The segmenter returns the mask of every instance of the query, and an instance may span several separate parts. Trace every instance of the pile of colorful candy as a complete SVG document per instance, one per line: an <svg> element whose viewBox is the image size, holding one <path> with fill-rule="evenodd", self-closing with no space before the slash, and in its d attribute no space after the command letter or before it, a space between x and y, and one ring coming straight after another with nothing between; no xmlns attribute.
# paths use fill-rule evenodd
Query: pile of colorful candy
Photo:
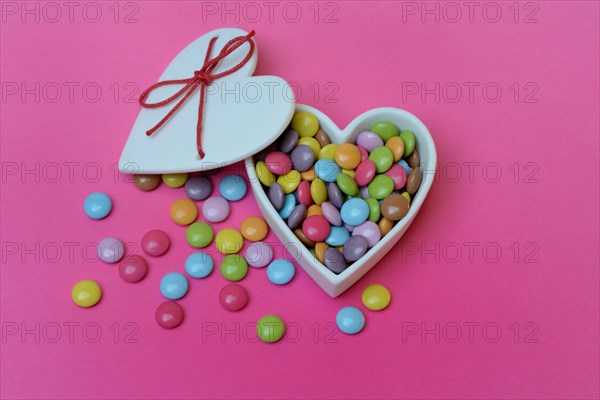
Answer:
<svg viewBox="0 0 600 400"><path fill-rule="evenodd" d="M418 191L422 178L419 155L414 134L409 130L400 131L393 123L383 121L374 124L369 131L359 132L355 143L333 144L325 132L319 128L319 122L313 114L305 111L295 113L290 127L270 150L257 155L256 172L273 206L303 244L309 248L320 262L336 274L343 272L351 263L359 259L392 229L393 225L408 213L412 196Z"/></svg>

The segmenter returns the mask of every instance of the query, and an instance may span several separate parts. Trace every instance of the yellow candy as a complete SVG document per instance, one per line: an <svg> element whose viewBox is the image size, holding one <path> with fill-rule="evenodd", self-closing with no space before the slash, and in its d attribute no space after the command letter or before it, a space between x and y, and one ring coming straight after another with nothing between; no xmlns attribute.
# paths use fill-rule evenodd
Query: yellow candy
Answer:
<svg viewBox="0 0 600 400"><path fill-rule="evenodd" d="M353 178L354 180L355 176L355 172L354 170L342 169L341 172L346 174Z"/></svg>
<svg viewBox="0 0 600 400"><path fill-rule="evenodd" d="M306 218L311 217L309 216L317 215L322 216L322 210L320 205L312 204L314 205L309 206L309 207L307 210Z"/></svg>
<svg viewBox="0 0 600 400"><path fill-rule="evenodd" d="M300 137L311 137L315 136L319 129L319 123L316 117L312 113L304 111L294 113L291 123L291 128L297 131Z"/></svg>
<svg viewBox="0 0 600 400"><path fill-rule="evenodd" d="M385 144L385 146L392 150L392 151L394 162L398 162L402 157L403 156L405 147L404 142L399 136L393 136L387 140Z"/></svg>
<svg viewBox="0 0 600 400"><path fill-rule="evenodd" d="M319 205L326 201L328 196L327 188L324 181L320 178L316 178L311 182L310 190L311 196L315 204Z"/></svg>
<svg viewBox="0 0 600 400"><path fill-rule="evenodd" d="M400 194L407 199L410 207L411 200L410 195L408 192L404 192Z"/></svg>
<svg viewBox="0 0 600 400"><path fill-rule="evenodd" d="M101 289L99 285L95 281L91 280L82 280L75 285L72 290L72 299L78 306L87 308L93 306L98 303L101 297Z"/></svg>
<svg viewBox="0 0 600 400"><path fill-rule="evenodd" d="M174 188L178 188L184 185L186 182L188 178L188 173L176 173L174 174L162 174L162 179L165 184L170 187Z"/></svg>
<svg viewBox="0 0 600 400"><path fill-rule="evenodd" d="M296 170L292 170L284 175L279 176L277 182L282 188L285 194L289 194L295 191L299 185L301 181L301 173Z"/></svg>
<svg viewBox="0 0 600 400"><path fill-rule="evenodd" d="M256 174L260 182L265 186L270 187L276 180L275 176L267 167L265 161L258 161L256 164Z"/></svg>
<svg viewBox="0 0 600 400"><path fill-rule="evenodd" d="M372 310L377 311L385 309L389 305L391 300L391 296L389 290L385 287L379 284L374 284L369 286L363 291L362 296L362 301L365 306L366 307Z"/></svg>
<svg viewBox="0 0 600 400"><path fill-rule="evenodd" d="M315 255L318 261L323 264L324 262L324 255L325 251L330 247L324 242L317 242L315 245Z"/></svg>
<svg viewBox="0 0 600 400"><path fill-rule="evenodd" d="M339 145L335 144L329 144L323 147L322 147L318 154L318 159L328 159L333 160L335 155L335 152Z"/></svg>
<svg viewBox="0 0 600 400"><path fill-rule="evenodd" d="M313 151L315 158L318 158L318 155L321 149L321 147L318 141L312 137L301 137L298 141L298 145L303 144L309 146Z"/></svg>
<svg viewBox="0 0 600 400"><path fill-rule="evenodd" d="M233 254L238 253L241 249L243 245L243 238L240 232L230 228L226 228L219 232L216 237L215 242L218 250L223 254Z"/></svg>
<svg viewBox="0 0 600 400"><path fill-rule="evenodd" d="M308 170L306 171L301 173L301 176L302 180L311 181L312 181L316 178L316 174L314 168L314 166L313 166Z"/></svg>

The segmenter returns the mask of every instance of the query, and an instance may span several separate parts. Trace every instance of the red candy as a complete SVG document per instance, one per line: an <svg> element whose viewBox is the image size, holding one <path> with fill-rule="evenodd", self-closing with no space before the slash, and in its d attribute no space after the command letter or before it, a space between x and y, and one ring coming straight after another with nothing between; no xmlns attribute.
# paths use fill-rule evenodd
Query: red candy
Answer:
<svg viewBox="0 0 600 400"><path fill-rule="evenodd" d="M268 154L265 159L265 163L268 169L273 173L277 175L284 175L291 171L292 167L292 161L290 157L286 154L280 151L276 151Z"/></svg>
<svg viewBox="0 0 600 400"><path fill-rule="evenodd" d="M401 166L397 164L393 164L389 170L385 174L391 177L394 182L394 190L397 191L404 187L407 181L407 174L405 169Z"/></svg>
<svg viewBox="0 0 600 400"><path fill-rule="evenodd" d="M219 299L222 306L226 309L230 311L238 311L244 308L248 304L249 298L248 293L245 288L238 284L228 284L222 288L219 294Z"/></svg>
<svg viewBox="0 0 600 400"><path fill-rule="evenodd" d="M376 166L372 161L367 159L361 162L358 166L355 171L355 180L358 185L362 187L368 185L372 181L376 174Z"/></svg>
<svg viewBox="0 0 600 400"><path fill-rule="evenodd" d="M331 230L331 227L329 223L323 216L319 215L312 215L304 220L302 226L302 230L305 236L310 240L316 242L320 242L325 241L329 235Z"/></svg>
<svg viewBox="0 0 600 400"><path fill-rule="evenodd" d="M171 329L177 327L182 323L184 316L184 312L182 307L178 303L171 301L167 301L158 306L155 315L158 324L167 329Z"/></svg>
<svg viewBox="0 0 600 400"><path fill-rule="evenodd" d="M358 145L357 146L361 155L361 162L369 159L369 154L367 150L363 147Z"/></svg>
<svg viewBox="0 0 600 400"><path fill-rule="evenodd" d="M309 181L305 181L303 180L298 187L297 190L298 201L306 207L308 208L309 206L313 204L313 201L310 190L310 183Z"/></svg>
<svg viewBox="0 0 600 400"><path fill-rule="evenodd" d="M148 271L148 266L144 258L138 255L129 255L124 257L121 261L119 265L119 274L125 281L133 283L138 282L143 279L146 275Z"/></svg>
<svg viewBox="0 0 600 400"><path fill-rule="evenodd" d="M146 233L142 238L141 244L142 248L148 255L156 257L165 254L169 248L170 244L170 240L166 233L160 230L153 230Z"/></svg>

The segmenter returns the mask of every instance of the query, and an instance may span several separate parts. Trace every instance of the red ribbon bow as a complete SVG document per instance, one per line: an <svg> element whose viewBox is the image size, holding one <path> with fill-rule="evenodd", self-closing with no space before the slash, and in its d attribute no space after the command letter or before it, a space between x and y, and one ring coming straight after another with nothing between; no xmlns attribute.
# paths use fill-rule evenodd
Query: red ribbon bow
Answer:
<svg viewBox="0 0 600 400"><path fill-rule="evenodd" d="M213 37L209 43L203 66L198 70L194 72L194 76L186 79L168 80L156 83L148 88L140 95L139 104L145 108L157 108L172 102L179 97L184 95L173 108L153 127L146 132L147 137L151 135L159 129L191 96L197 88L200 88L200 98L196 131L197 131L196 142L198 154L200 159L204 158L205 154L202 148L201 140L203 113L206 86L211 84L212 81L231 74L243 67L250 59L254 52L255 44L251 39L256 32L252 31L245 36L239 36L228 41L216 57L209 59L214 44L218 37ZM227 70L217 74L210 74L222 60L246 42L250 45L248 53L238 64ZM149 103L146 101L152 91L157 88L175 84L184 84L184 87L168 98L156 103Z"/></svg>

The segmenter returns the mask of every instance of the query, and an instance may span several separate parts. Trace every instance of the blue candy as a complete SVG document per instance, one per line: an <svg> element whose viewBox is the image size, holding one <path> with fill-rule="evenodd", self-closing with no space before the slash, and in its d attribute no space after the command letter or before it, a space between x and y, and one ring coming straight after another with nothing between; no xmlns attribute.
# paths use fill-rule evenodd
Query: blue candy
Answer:
<svg viewBox="0 0 600 400"><path fill-rule="evenodd" d="M398 161L397 164L401 166L406 170L407 174L410 174L412 171L412 169L405 160L402 159Z"/></svg>
<svg viewBox="0 0 600 400"><path fill-rule="evenodd" d="M211 274L213 270L214 266L212 258L207 254L200 252L191 254L186 260L185 265L185 270L191 277L196 278L204 278Z"/></svg>
<svg viewBox="0 0 600 400"><path fill-rule="evenodd" d="M351 198L345 202L342 206L340 213L341 213L341 217L344 223L354 226L357 226L365 222L368 218L370 211L368 204L364 199L360 198Z"/></svg>
<svg viewBox="0 0 600 400"><path fill-rule="evenodd" d="M365 319L364 314L357 308L352 306L348 306L341 309L337 314L336 319L336 323L339 329L343 332L347 334L355 334L359 332L364 328L365 324Z"/></svg>
<svg viewBox="0 0 600 400"><path fill-rule="evenodd" d="M165 275L162 279L160 283L160 290L164 297L168 299L175 300L182 298L187 293L188 287L188 283L187 279L183 274L176 272L172 272Z"/></svg>
<svg viewBox="0 0 600 400"><path fill-rule="evenodd" d="M290 262L286 260L282 259L276 259L269 264L267 268L267 275L269 280L273 283L278 285L282 285L286 284L291 281L295 274L295 269L294 265Z"/></svg>
<svg viewBox="0 0 600 400"><path fill-rule="evenodd" d="M292 193L285 195L283 207L279 210L279 214L283 219L287 219L290 215L296 205L296 198L293 193Z"/></svg>
<svg viewBox="0 0 600 400"><path fill-rule="evenodd" d="M346 228L339 226L332 226L330 233L328 237L325 241L328 245L336 247L339 246L343 246L347 240L351 236Z"/></svg>
<svg viewBox="0 0 600 400"><path fill-rule="evenodd" d="M247 191L247 186L245 180L241 177L237 175L228 175L222 179L219 185L219 189L221 194L224 199L231 201L237 201L243 198Z"/></svg>
<svg viewBox="0 0 600 400"><path fill-rule="evenodd" d="M95 219L101 219L107 216L111 212L112 206L112 202L109 196L104 193L100 192L94 192L87 197L84 202L84 210L88 217Z"/></svg>
<svg viewBox="0 0 600 400"><path fill-rule="evenodd" d="M337 177L341 172L341 168L332 160L328 159L320 159L315 163L314 168L316 175L323 181L331 183L336 181Z"/></svg>

